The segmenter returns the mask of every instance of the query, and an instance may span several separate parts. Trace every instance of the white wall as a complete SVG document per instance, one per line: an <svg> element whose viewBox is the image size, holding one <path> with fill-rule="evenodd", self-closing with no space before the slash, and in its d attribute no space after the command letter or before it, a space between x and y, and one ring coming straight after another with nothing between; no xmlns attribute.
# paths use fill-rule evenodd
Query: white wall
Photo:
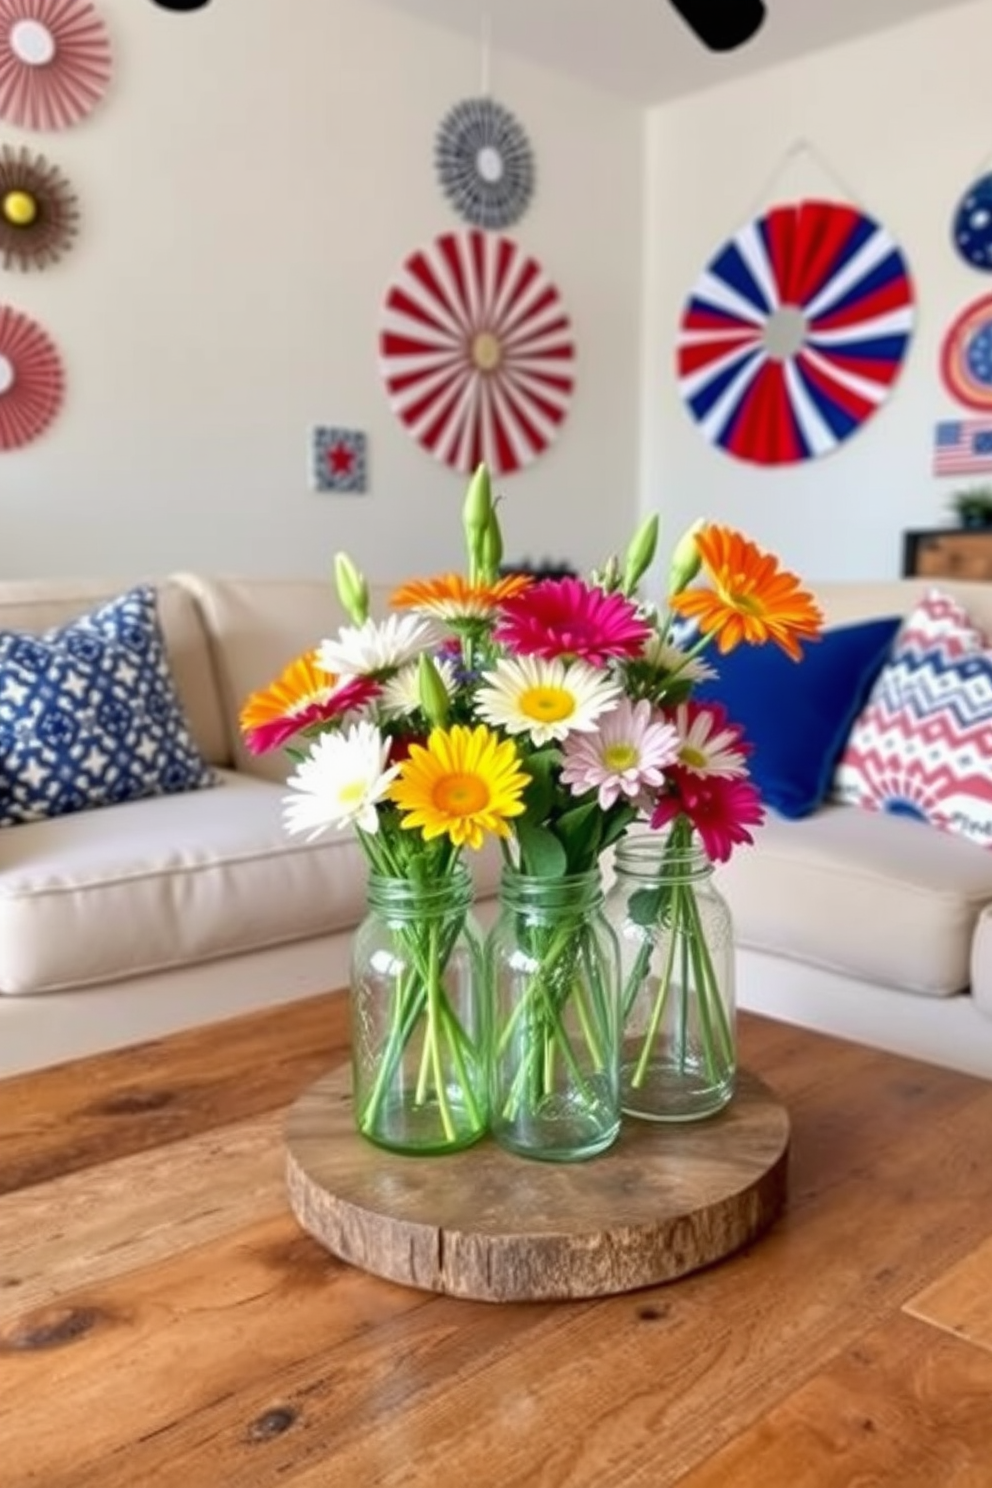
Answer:
<svg viewBox="0 0 992 1488"><path fill-rule="evenodd" d="M45 273L0 275L0 298L40 320L62 350L69 384L65 410L47 433L23 450L0 454L0 576L160 574L178 566L250 574L324 574L336 549L346 547L371 575L391 579L460 562L462 480L416 446L389 411L376 366L378 316L384 290L408 252L461 223L442 197L433 169L434 131L450 105L480 90L480 48L366 0L220 0L194 15L171 14L144 0L96 0L111 33L116 67L110 91L89 120L59 134L33 134L0 125L0 140L31 145L61 167L79 192L84 228L73 252ZM508 557L569 557L585 567L625 541L637 511L643 118L637 109L496 53L492 68L492 94L516 113L531 137L539 176L534 204L511 233L556 281L575 325L578 387L570 419L549 454L501 484ZM308 488L308 431L313 423L356 425L370 435L371 492L366 497L317 495Z"/></svg>
<svg viewBox="0 0 992 1488"><path fill-rule="evenodd" d="M945 394L937 372L941 336L963 305L992 291L992 279L960 261L950 242L954 206L973 179L992 166L988 70L992 47L992 4L979 0L854 44L845 45L649 112L646 166L646 326L643 400L642 508L664 511L669 537L700 515L742 527L810 579L891 576L899 572L902 529L952 522L946 496L958 481L936 480L930 472L935 421L966 413ZM754 214L776 201L820 194L845 195L844 188L895 235L913 271L917 296L917 327L902 374L886 405L847 442L822 459L771 469L741 462L708 445L682 404L674 376L674 342L683 304L698 275L717 248ZM792 156L767 190L790 146L806 140L826 166L802 150Z"/></svg>

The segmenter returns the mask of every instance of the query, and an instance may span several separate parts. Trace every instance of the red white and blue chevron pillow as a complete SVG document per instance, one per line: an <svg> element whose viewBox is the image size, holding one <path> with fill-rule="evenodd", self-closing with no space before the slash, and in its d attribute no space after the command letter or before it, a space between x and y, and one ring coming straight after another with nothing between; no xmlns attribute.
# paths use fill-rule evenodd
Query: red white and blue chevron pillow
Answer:
<svg viewBox="0 0 992 1488"><path fill-rule="evenodd" d="M992 850L992 648L956 601L934 589L927 594L901 628L891 654L850 734L833 782L833 799L868 809L914 817Z"/></svg>

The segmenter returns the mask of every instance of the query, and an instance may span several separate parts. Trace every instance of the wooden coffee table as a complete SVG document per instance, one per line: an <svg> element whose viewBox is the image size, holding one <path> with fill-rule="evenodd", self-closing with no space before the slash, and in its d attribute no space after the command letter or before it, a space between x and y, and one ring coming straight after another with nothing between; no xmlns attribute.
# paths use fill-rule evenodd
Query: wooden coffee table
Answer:
<svg viewBox="0 0 992 1488"><path fill-rule="evenodd" d="M838 1488L879 1483L897 1488L990 1488L992 1473L992 1084L744 1015L741 1019L743 1059L787 1104L793 1125L789 1199L785 1214L753 1248L675 1283L597 1301L499 1304L464 1301L383 1281L336 1260L299 1229L285 1202L283 1130L285 1111L301 1090L346 1057L345 1000L336 993L0 1083L0 1474L2 1488L416 1488L607 1488L634 1484L649 1488Z"/></svg>

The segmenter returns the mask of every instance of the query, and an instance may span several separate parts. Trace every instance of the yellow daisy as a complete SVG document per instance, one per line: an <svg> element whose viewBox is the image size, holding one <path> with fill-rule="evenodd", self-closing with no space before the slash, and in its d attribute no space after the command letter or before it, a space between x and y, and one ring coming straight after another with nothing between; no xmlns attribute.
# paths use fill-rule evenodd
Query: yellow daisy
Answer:
<svg viewBox="0 0 992 1488"><path fill-rule="evenodd" d="M421 829L426 840L447 834L454 845L480 849L486 832L502 837L509 836L507 818L521 814L525 808L520 798L530 778L520 770L516 748L511 739L503 741L485 726L454 725L449 729L434 729L425 746L413 744L387 794L405 814L400 825L405 829Z"/></svg>

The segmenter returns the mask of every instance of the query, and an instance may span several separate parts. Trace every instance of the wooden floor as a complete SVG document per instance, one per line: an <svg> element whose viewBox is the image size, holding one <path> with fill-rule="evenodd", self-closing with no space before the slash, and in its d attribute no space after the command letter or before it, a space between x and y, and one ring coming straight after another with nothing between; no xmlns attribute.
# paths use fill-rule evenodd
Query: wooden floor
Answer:
<svg viewBox="0 0 992 1488"><path fill-rule="evenodd" d="M299 1091L346 1056L344 999L331 995L0 1083L0 1485L4 1488L371 1488L567 1488L667 1488L992 1488L992 1084L780 1025L742 1018L743 1059L788 1105L794 1131L786 1215L753 1248L687 1279L603 1301L504 1305L467 1302L382 1282L336 1260L300 1231L286 1207L282 1115Z"/></svg>

